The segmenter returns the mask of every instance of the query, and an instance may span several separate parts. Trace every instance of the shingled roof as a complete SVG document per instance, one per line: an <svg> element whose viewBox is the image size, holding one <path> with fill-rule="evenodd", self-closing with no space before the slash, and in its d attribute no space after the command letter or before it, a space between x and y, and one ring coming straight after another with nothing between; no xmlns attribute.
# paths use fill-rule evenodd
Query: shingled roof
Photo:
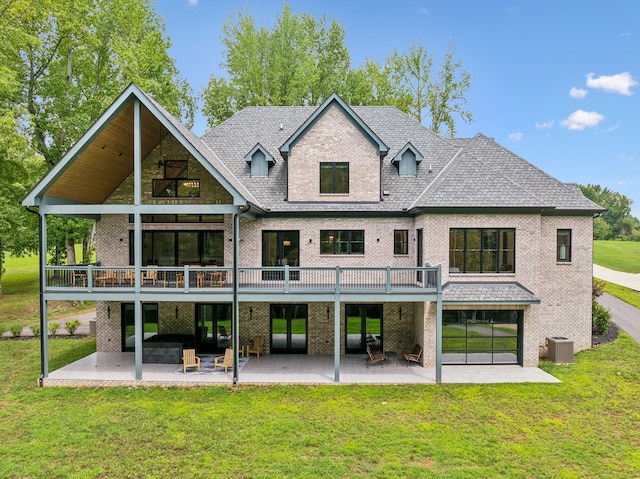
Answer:
<svg viewBox="0 0 640 479"><path fill-rule="evenodd" d="M335 202L309 203L290 203L286 201L286 163L281 161L272 166L267 177L252 177L249 166L243 158L258 142L274 157L280 157L280 148L318 112L318 107L296 107L269 106L246 108L205 134L201 140L237 180L249 190L257 203L268 211L283 213L375 212L384 213L416 212L420 210L451 208L495 208L569 211L586 215L604 210L585 197L577 186L562 183L482 134L470 139L444 139L394 107L368 106L352 107L352 112L389 148L381 169L381 188L385 193L379 203L371 204ZM417 176L400 176L391 160L410 142L424 158L417 168Z"/></svg>

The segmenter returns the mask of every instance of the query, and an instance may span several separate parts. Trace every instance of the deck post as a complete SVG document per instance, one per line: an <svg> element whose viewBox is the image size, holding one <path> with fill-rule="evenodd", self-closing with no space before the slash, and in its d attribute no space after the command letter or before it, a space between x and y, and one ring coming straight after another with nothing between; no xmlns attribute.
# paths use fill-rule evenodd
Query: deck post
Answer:
<svg viewBox="0 0 640 479"><path fill-rule="evenodd" d="M339 383L340 381L340 323L340 293L336 292L334 296L334 382Z"/></svg>
<svg viewBox="0 0 640 479"><path fill-rule="evenodd" d="M134 189L134 262L136 274L134 298L134 340L135 380L142 380L143 342L143 337L144 333L143 328L142 307L140 290L141 286L140 271L140 266L142 262L142 234L140 208L142 200L142 150L141 137L142 133L141 116L141 104L139 99L135 97L134 104L133 141Z"/></svg>
<svg viewBox="0 0 640 479"><path fill-rule="evenodd" d="M437 296L436 307L436 382L441 384L442 378L442 283L442 266L437 264L436 277Z"/></svg>
<svg viewBox="0 0 640 479"><path fill-rule="evenodd" d="M46 287L46 268L47 246L47 228L46 215L40 212L39 217L40 234L39 239L40 243L39 248L40 253L39 257L40 277L39 291L40 309L40 315L41 335L40 339L41 345L41 377L44 378L48 377L49 368L48 359L48 317L47 302L44 295Z"/></svg>
<svg viewBox="0 0 640 479"><path fill-rule="evenodd" d="M238 289L239 267L239 214L234 212L232 221L233 255L233 282L232 280L233 292L232 331L233 349L233 385L236 386L239 378L239 349L240 345L239 336L239 310Z"/></svg>

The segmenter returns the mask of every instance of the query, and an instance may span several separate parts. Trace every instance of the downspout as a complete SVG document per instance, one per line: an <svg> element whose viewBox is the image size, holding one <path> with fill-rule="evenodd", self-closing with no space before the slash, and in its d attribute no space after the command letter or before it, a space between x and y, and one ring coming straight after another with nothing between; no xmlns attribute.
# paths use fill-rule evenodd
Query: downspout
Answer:
<svg viewBox="0 0 640 479"><path fill-rule="evenodd" d="M27 211L38 216L39 257L39 299L40 331L40 363L41 374L38 380L38 385L43 388L43 380L46 374L45 365L45 351L46 347L45 342L48 329L43 307L44 299L44 279L41 274L45 271L46 263L46 245L43 245L42 224L42 217L38 211L33 210L29 207L25 207Z"/></svg>

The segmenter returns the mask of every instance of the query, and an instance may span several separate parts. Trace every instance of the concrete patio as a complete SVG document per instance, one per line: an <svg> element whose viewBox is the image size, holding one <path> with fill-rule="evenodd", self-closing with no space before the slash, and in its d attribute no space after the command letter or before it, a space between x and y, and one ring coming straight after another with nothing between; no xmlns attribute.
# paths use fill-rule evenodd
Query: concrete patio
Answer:
<svg viewBox="0 0 640 479"><path fill-rule="evenodd" d="M135 380L134 353L94 353L82 359L50 373L43 381L43 386L158 386L167 387L172 386L233 385L233 374L221 372L212 374L182 373L180 364L143 364L142 380ZM335 384L333 356L281 355L265 355L258 359L253 355L239 372L238 381L239 385L252 384ZM408 366L403 360L389 361L385 365L377 364L366 367L364 355L341 356L340 384L436 384L434 367L423 367L413 363ZM442 382L483 384L496 383L556 383L561 381L538 368L527 368L511 365L478 366L442 366Z"/></svg>

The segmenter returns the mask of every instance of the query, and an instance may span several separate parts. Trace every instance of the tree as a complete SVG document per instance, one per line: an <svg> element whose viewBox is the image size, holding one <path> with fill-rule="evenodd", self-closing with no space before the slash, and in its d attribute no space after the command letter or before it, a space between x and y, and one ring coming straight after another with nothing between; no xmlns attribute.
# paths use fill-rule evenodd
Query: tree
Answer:
<svg viewBox="0 0 640 479"><path fill-rule="evenodd" d="M163 20L153 11L150 0L42 0L36 1L4 0L5 5L0 10L6 19L0 27L7 30L0 37L6 39L8 31L17 39L10 45L0 44L6 58L11 61L15 84L19 86L10 99L12 106L22 112L18 124L30 147L41 155L49 167L54 166L124 88L131 82L135 82L187 125L193 122L195 103L190 87L179 75L174 60L167 54L171 43L166 36ZM79 231L86 233L91 231L91 222L62 220L52 222L51 238L58 241L52 248L66 248L68 253L57 256L74 261L73 244Z"/></svg>
<svg viewBox="0 0 640 479"><path fill-rule="evenodd" d="M24 15L31 3L24 1L11 0L4 3L0 8L0 169L1 173L0 178L0 297L2 293L2 279L4 272L4 262L6 254L20 255L37 250L38 240L38 224L36 215L27 213L20 205L21 200L33 183L32 179L42 175L44 163L29 147L25 137L19 132L22 121L22 109L19 103L20 81L17 71L20 60L19 52L21 47L36 40L15 27L18 22Z"/></svg>
<svg viewBox="0 0 640 479"><path fill-rule="evenodd" d="M462 62L454 59L455 49L450 45L439 70L433 74L434 60L422 44L410 45L408 53L393 52L382 64L369 57L361 68L350 68L350 54L344 43L345 30L335 19L327 26L326 18L317 19L309 14L294 14L286 3L272 30L256 27L253 17L238 12L237 22L230 18L223 26L224 61L222 65L227 70L228 80L213 75L203 93L204 105L203 111L210 127L215 126L242 108L253 105L320 105L331 93L336 92L351 105L392 105L413 116L420 122L430 119L430 126L434 131L452 136L456 133L454 116L458 115L466 122L472 121L471 113L464 110L465 96L470 84L470 75L462 69Z"/></svg>
<svg viewBox="0 0 640 479"><path fill-rule="evenodd" d="M223 24L224 66L228 75L228 80L212 75L203 93L204 111L209 126L213 127L244 107L255 105L320 105L332 92L341 90L346 80L350 62L350 55L344 44L345 31L335 20L327 24L326 16L318 19L309 14L293 14L289 5L285 4L281 15L277 17L273 30L256 26L253 17L239 12L236 23L231 17Z"/></svg>
<svg viewBox="0 0 640 479"><path fill-rule="evenodd" d="M631 213L631 206L634 202L624 195L610 190L599 185L588 184L587 186L580 185L581 190L585 196L602 207L608 209L599 218L607 224L606 228L598 219L594 220L594 239L601 239L605 240L614 239L633 239L637 237L637 231L640 230L640 223L637 218L633 217Z"/></svg>

